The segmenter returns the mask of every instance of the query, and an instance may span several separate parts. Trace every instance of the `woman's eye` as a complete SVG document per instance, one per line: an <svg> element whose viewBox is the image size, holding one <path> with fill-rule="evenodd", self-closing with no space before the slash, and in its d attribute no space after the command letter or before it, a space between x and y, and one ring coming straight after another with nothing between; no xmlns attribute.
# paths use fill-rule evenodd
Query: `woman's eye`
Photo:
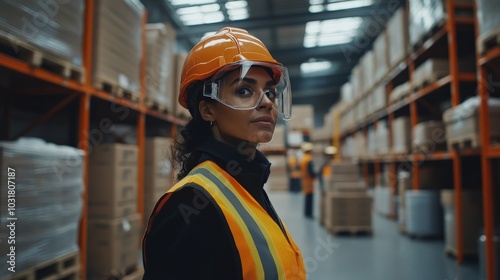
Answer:
<svg viewBox="0 0 500 280"><path fill-rule="evenodd" d="M277 98L278 93L276 91L272 90L266 90L265 92L266 96L270 99L273 99Z"/></svg>
<svg viewBox="0 0 500 280"><path fill-rule="evenodd" d="M237 90L237 94L243 96L249 96L253 94L253 92L248 89L244 88L241 88Z"/></svg>

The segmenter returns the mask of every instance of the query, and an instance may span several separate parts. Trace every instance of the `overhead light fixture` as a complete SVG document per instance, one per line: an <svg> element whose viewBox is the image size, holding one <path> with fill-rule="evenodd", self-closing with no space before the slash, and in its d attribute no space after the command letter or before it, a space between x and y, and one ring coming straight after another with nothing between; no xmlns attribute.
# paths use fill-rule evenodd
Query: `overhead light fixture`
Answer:
<svg viewBox="0 0 500 280"><path fill-rule="evenodd" d="M227 1L225 5L226 9L231 10L231 9L235 9L246 8L248 5L247 1Z"/></svg>
<svg viewBox="0 0 500 280"><path fill-rule="evenodd" d="M175 6L188 5L193 6L198 5L202 5L206 4L215 3L218 1L216 0L170 0L170 3Z"/></svg>
<svg viewBox="0 0 500 280"><path fill-rule="evenodd" d="M199 13L200 11L200 7L198 6L194 6L192 7L180 8L176 10L176 11L179 16L182 15L192 14Z"/></svg>
<svg viewBox="0 0 500 280"><path fill-rule="evenodd" d="M308 48L320 46L324 46L348 43L356 36L363 20L359 17L352 17L350 18L335 19L329 20L307 22L305 30L304 47Z"/></svg>
<svg viewBox="0 0 500 280"><path fill-rule="evenodd" d="M313 74L318 74L318 73L327 71L331 69L333 65L330 61L309 61L311 62L306 62L301 64L300 67L300 71L302 76L305 76Z"/></svg>
<svg viewBox="0 0 500 280"><path fill-rule="evenodd" d="M324 0L309 0L309 2L311 6L314 5L322 5L324 2Z"/></svg>
<svg viewBox="0 0 500 280"><path fill-rule="evenodd" d="M317 13L325 11L324 10L324 6L322 5L311 5L309 8L309 12L313 13Z"/></svg>
<svg viewBox="0 0 500 280"><path fill-rule="evenodd" d="M223 13L221 11L217 11L219 12L205 13L203 15L203 21L205 24L212 23L220 22L224 21L225 18Z"/></svg>
<svg viewBox="0 0 500 280"><path fill-rule="evenodd" d="M369 6L373 4L373 0L349 0L347 1L341 1L327 4L326 7L327 10L330 11L346 10L347 9L357 8L367 6Z"/></svg>
<svg viewBox="0 0 500 280"><path fill-rule="evenodd" d="M220 5L218 4L208 4L210 5L206 5L200 6L200 8L201 12L205 13L216 12L220 10Z"/></svg>

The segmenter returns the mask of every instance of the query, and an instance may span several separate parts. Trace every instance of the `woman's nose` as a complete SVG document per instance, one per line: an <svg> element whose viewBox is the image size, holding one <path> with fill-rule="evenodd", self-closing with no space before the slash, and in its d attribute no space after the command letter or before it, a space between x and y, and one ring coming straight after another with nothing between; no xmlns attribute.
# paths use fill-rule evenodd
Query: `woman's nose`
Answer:
<svg viewBox="0 0 500 280"><path fill-rule="evenodd" d="M272 108L274 103L271 101L267 95L268 94L263 93L263 96L261 100L259 106L258 104L258 109Z"/></svg>

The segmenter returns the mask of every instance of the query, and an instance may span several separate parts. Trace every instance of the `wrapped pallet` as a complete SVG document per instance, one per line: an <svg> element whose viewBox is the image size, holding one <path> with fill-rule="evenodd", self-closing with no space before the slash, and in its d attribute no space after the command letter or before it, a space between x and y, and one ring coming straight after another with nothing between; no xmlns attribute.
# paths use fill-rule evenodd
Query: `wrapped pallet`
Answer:
<svg viewBox="0 0 500 280"><path fill-rule="evenodd" d="M182 71L184 63L185 60L188 54L189 53L183 52L179 52L175 54L175 83L173 84L174 90L174 92L172 96L173 100L175 115L175 116L179 117L183 119L186 119L191 117L189 110L183 107L178 103L178 99L180 90L180 84Z"/></svg>
<svg viewBox="0 0 500 280"><path fill-rule="evenodd" d="M400 171L398 174L398 183L397 181L398 189L398 193L400 200L399 199L398 212L398 223L401 229L404 231L406 230L406 198L405 194L407 190L411 190L411 173L406 171Z"/></svg>
<svg viewBox="0 0 500 280"><path fill-rule="evenodd" d="M411 87L409 82L406 82L402 84L395 87L394 88L390 94L389 99L389 103L391 103L391 104L396 102L407 97L412 91L411 92Z"/></svg>
<svg viewBox="0 0 500 280"><path fill-rule="evenodd" d="M40 139L30 138L23 138L14 142L0 142L0 165L2 169L0 173L0 197L2 204L0 211L0 221L5 229L0 230L0 250L5 253L0 254L0 260L4 269L0 270L1 279L11 273L7 268L12 252L15 260L14 264L16 273L30 270L38 264L47 262L78 251L79 224L83 205L82 197L84 180L83 175L83 151L72 147L50 144ZM13 240L16 242L8 244L7 240Z"/></svg>
<svg viewBox="0 0 500 280"><path fill-rule="evenodd" d="M372 232L372 197L365 193L347 193L333 192L326 194L325 225L328 230L334 234L345 232Z"/></svg>
<svg viewBox="0 0 500 280"><path fill-rule="evenodd" d="M375 63L374 52L371 50L366 52L360 60L360 63L363 68L363 73L367 73L363 75L363 79L362 92L365 93L369 92L375 84L374 73L376 66L375 68Z"/></svg>
<svg viewBox="0 0 500 280"><path fill-rule="evenodd" d="M387 97L386 90L384 85L380 85L376 87L375 87L371 95L369 102L371 105L371 113L376 113L386 108L387 104Z"/></svg>
<svg viewBox="0 0 500 280"><path fill-rule="evenodd" d="M411 126L409 117L399 117L394 119L393 123L392 132L392 142L393 146L392 149L392 153L397 154L409 154L411 151Z"/></svg>
<svg viewBox="0 0 500 280"><path fill-rule="evenodd" d="M480 147L482 142L480 138L479 108L480 100L477 95L468 99L458 106L448 109L443 113L443 117L446 127L446 134L448 138L448 149L451 150L455 145L462 149L468 145L472 147ZM490 126L490 137L493 139L500 139L500 127L498 124L500 121L500 99L490 97L488 99Z"/></svg>
<svg viewBox="0 0 500 280"><path fill-rule="evenodd" d="M388 36L384 30L379 35L375 41L373 46L374 58L374 73L374 83L376 83L386 76L389 70L389 66L390 64L389 59Z"/></svg>
<svg viewBox="0 0 500 280"><path fill-rule="evenodd" d="M175 65L174 60L174 56L176 37L175 29L169 23L157 23L155 24L148 24L146 29L147 49L147 61L145 78L146 88L146 105L151 108L155 108L161 111L165 110L169 113L174 113L173 94L174 89L171 85L175 82L174 69Z"/></svg>
<svg viewBox="0 0 500 280"><path fill-rule="evenodd" d="M390 150L389 143L389 132L387 122L386 120L380 120L378 123L376 130L375 128L376 149L376 155L385 155L389 154Z"/></svg>
<svg viewBox="0 0 500 280"><path fill-rule="evenodd" d="M446 133L444 124L440 121L428 121L426 122L422 122L416 125L413 129L412 148L414 151L426 154L429 154L439 150L446 150Z"/></svg>
<svg viewBox="0 0 500 280"><path fill-rule="evenodd" d="M497 39L500 33L500 18L497 16L500 12L500 2L495 0L477 0L478 8L478 14L479 36L478 40L479 48L480 53L484 53L489 47L499 45L498 39Z"/></svg>
<svg viewBox="0 0 500 280"><path fill-rule="evenodd" d="M97 0L95 3L94 17L93 58L93 83L97 88L110 91L115 94L128 96L133 100L139 99L140 81L140 65L142 53L142 18L144 7L138 0Z"/></svg>
<svg viewBox="0 0 500 280"><path fill-rule="evenodd" d="M354 88L351 82L346 82L341 88L341 100L346 104L351 104L354 100L354 91L353 93Z"/></svg>
<svg viewBox="0 0 500 280"><path fill-rule="evenodd" d="M405 9L402 8L396 11L388 23L387 28L390 69L392 69L399 63L407 57L409 52L409 46L408 23L408 17Z"/></svg>
<svg viewBox="0 0 500 280"><path fill-rule="evenodd" d="M351 75L351 82L353 87L354 101L355 101L361 97L364 93L364 81L363 68L359 62L352 70Z"/></svg>
<svg viewBox="0 0 500 280"><path fill-rule="evenodd" d="M13 50L17 52L18 45L29 45L29 49L33 48L33 51L42 51L42 57L49 57L50 61L59 60L78 66L82 66L82 57L83 35L85 1L81 0L74 1L0 1L0 8L2 12L0 23L0 37L6 37L12 44Z"/></svg>

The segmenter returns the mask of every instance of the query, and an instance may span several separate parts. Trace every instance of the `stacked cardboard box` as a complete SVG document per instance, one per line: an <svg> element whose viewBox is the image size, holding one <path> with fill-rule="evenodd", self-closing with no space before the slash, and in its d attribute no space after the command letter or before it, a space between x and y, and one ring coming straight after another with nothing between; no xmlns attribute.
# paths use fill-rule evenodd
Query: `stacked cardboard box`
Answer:
<svg viewBox="0 0 500 280"><path fill-rule="evenodd" d="M389 53L390 69L394 68L395 66L408 56L409 50L408 18L406 10L402 8L395 12L393 16L388 23L387 27L387 31L389 48Z"/></svg>
<svg viewBox="0 0 500 280"><path fill-rule="evenodd" d="M374 54L374 60L375 58L374 64L377 67L374 67L374 82L376 83L386 76L389 70L389 64L390 66L389 58L388 37L389 37L385 31L382 31L374 42L373 48Z"/></svg>
<svg viewBox="0 0 500 280"><path fill-rule="evenodd" d="M170 113L174 113L173 101L174 87L171 86L175 80L174 72L175 68L174 57L176 34L175 29L169 24L157 23L155 24L148 24L146 29L147 47L147 63L145 76L146 90L146 104L151 107L152 106L164 107Z"/></svg>
<svg viewBox="0 0 500 280"><path fill-rule="evenodd" d="M134 97L138 97L140 82L140 65L142 53L142 18L144 7L138 0L99 0L95 2L94 21L93 56L93 78L94 84L100 88L102 84L108 84L111 86L131 91Z"/></svg>
<svg viewBox="0 0 500 280"><path fill-rule="evenodd" d="M267 187L271 190L289 190L289 185L287 171L286 157L283 155L271 155L267 157L270 162L271 166L270 175L266 184Z"/></svg>
<svg viewBox="0 0 500 280"><path fill-rule="evenodd" d="M483 211L482 205L481 192L478 190L462 190L462 226L463 254L475 256L478 250L477 239L482 223L482 209ZM452 190L441 190L441 203L444 209L445 237L446 251L453 253L456 257L457 251L457 234L455 210L455 192Z"/></svg>
<svg viewBox="0 0 500 280"><path fill-rule="evenodd" d="M263 151L274 150L281 150L285 149L285 129L284 125L280 124L276 126L271 141L267 142L268 143L263 143L259 145L259 150Z"/></svg>
<svg viewBox="0 0 500 280"><path fill-rule="evenodd" d="M371 231L371 216L372 198L367 193L367 188L364 182L360 180L360 170L358 164L347 162L335 162L330 165L331 174L329 180L325 181L325 191L322 195L321 215L320 220L328 229L334 233L339 231L350 230Z"/></svg>
<svg viewBox="0 0 500 280"><path fill-rule="evenodd" d="M16 272L30 270L41 263L50 262L58 258L78 251L78 241L79 225L82 211L83 171L83 151L72 147L49 144L40 139L30 138L22 138L16 142L0 142L0 197L1 201L0 214L0 221L2 225L0 232L0 259L3 269L0 270L0 279L12 274L7 268L12 254L15 258L14 267ZM6 242L13 239L16 243ZM15 239L7 238L14 235Z"/></svg>
<svg viewBox="0 0 500 280"><path fill-rule="evenodd" d="M146 139L145 156L145 166L144 205L144 216L149 217L156 203L161 196L173 186L174 179L172 169L172 164L173 160L171 151L173 143L173 139L164 137L155 137Z"/></svg>
<svg viewBox="0 0 500 280"><path fill-rule="evenodd" d="M478 10L477 14L478 18L479 34L478 42L479 46L478 50L483 54L486 49L481 45L487 45L486 42L499 35L500 29L500 19L497 15L499 14L500 10L500 2L493 0L480 0L477 2Z"/></svg>
<svg viewBox="0 0 500 280"><path fill-rule="evenodd" d="M191 117L189 110L183 107L178 103L178 99L180 91L181 76L184 63L188 54L187 52L179 52L175 54L175 81L172 86L174 87L174 91L172 95L173 100L175 116L185 119Z"/></svg>
<svg viewBox="0 0 500 280"><path fill-rule="evenodd" d="M371 50L366 52L363 56L360 61L360 63L363 68L363 73L367 73L364 75L363 92L363 93L367 93L371 90L375 83L374 75L376 67L375 68L375 63L374 52Z"/></svg>
<svg viewBox="0 0 500 280"><path fill-rule="evenodd" d="M120 275L137 265L142 220L137 211L137 190L138 180L137 176L138 160L138 151L137 146L121 144L103 144L93 149L89 156L89 183L88 200L89 204L88 213L87 273L96 279L100 278Z"/></svg>
<svg viewBox="0 0 500 280"><path fill-rule="evenodd" d="M441 121L428 121L426 122L422 122L416 125L413 129L412 149L418 152L426 154L433 153L434 151L446 149L446 133L444 125Z"/></svg>
<svg viewBox="0 0 500 280"><path fill-rule="evenodd" d="M310 131L314 128L314 107L311 105L292 105L292 118L288 123L291 130L295 130Z"/></svg>
<svg viewBox="0 0 500 280"><path fill-rule="evenodd" d="M393 146L392 147L392 152L396 154L406 154L410 153L411 149L411 130L410 119L407 117L399 117L393 120L392 135L393 139L392 142Z"/></svg>
<svg viewBox="0 0 500 280"><path fill-rule="evenodd" d="M411 87L409 82L406 82L402 84L395 87L394 88L390 94L389 99L389 103L391 103L391 104L408 96L411 92Z"/></svg>

